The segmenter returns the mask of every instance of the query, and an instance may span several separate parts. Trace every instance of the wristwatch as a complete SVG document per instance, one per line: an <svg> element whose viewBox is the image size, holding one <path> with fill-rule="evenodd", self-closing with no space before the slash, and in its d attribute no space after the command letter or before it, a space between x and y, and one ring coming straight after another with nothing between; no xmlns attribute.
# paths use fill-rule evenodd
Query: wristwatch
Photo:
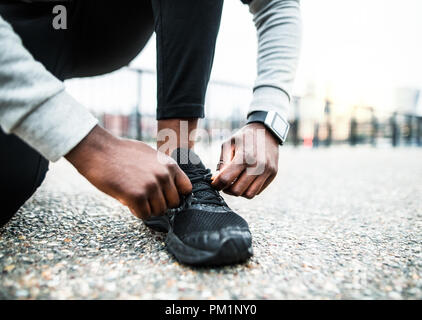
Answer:
<svg viewBox="0 0 422 320"><path fill-rule="evenodd" d="M283 145L287 137L289 129L289 125L287 121L280 116L277 112L273 111L255 111L249 115L247 120L247 124L256 122L264 124L267 129L274 135L281 145Z"/></svg>

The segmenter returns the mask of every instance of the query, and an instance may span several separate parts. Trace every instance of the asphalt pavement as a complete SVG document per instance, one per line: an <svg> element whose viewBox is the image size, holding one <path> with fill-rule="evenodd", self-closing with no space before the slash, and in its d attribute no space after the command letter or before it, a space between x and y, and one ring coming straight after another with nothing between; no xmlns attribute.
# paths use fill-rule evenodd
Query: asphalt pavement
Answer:
<svg viewBox="0 0 422 320"><path fill-rule="evenodd" d="M422 148L360 148L337 147L316 150L286 147L281 150L279 176L268 189L254 200L226 197L228 204L249 222L253 236L254 257L244 264L217 268L193 268L179 264L165 251L164 234L149 230L122 205L93 188L64 160L52 165L44 184L7 225L0 229L0 299L422 299ZM199 153L208 155L204 160L214 169L219 156L216 152L212 154L203 148Z"/></svg>

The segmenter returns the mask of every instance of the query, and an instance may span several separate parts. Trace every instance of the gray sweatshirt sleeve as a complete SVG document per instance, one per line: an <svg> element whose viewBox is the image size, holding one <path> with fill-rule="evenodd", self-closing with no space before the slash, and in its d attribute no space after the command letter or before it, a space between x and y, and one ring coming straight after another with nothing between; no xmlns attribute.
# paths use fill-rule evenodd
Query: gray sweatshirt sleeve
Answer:
<svg viewBox="0 0 422 320"><path fill-rule="evenodd" d="M42 64L34 60L32 56L24 47L20 39L9 24L0 16L0 126L7 133L12 133L16 135L48 159L54 162L66 154L88 134L97 123L96 118L87 110L64 91L64 84L47 71Z"/></svg>
<svg viewBox="0 0 422 320"><path fill-rule="evenodd" d="M287 120L289 111L292 87L298 60L301 40L301 24L299 0L255 0L250 3L249 7L251 12L254 16L254 20L257 30L258 41L257 78L254 87L254 92L252 101L247 115L255 111L276 111Z"/></svg>

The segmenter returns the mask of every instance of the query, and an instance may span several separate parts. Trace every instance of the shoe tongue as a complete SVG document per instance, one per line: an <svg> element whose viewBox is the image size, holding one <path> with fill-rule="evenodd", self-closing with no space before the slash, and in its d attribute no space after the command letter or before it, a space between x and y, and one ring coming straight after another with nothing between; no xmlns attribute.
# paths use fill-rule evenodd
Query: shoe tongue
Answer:
<svg viewBox="0 0 422 320"><path fill-rule="evenodd" d="M204 165L197 154L193 151L189 149L181 148L177 148L172 152L171 156L178 164L182 170L186 173L194 169L202 168L200 169L206 169Z"/></svg>
<svg viewBox="0 0 422 320"><path fill-rule="evenodd" d="M206 170L204 165L198 156L195 152L189 149L182 148L178 148L172 152L171 157L177 162L180 167L186 174L191 180L198 175L198 169ZM196 199L203 199L218 198L218 194L216 192L211 186L210 182L203 180L193 183L193 194ZM199 191L194 189L207 187L204 189Z"/></svg>

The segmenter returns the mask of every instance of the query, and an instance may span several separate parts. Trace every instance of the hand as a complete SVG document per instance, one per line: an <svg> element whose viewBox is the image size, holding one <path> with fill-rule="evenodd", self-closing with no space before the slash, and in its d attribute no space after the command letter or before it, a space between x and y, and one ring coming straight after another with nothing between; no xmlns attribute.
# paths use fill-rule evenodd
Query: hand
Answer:
<svg viewBox="0 0 422 320"><path fill-rule="evenodd" d="M187 194L191 192L192 187L189 179L173 159L157 151L146 144L138 141L117 138L97 125L78 145L65 156L76 168L81 174L100 190L113 197L128 207L136 217L144 219L154 215L159 215L163 213L169 208L177 207L180 201L179 194Z"/></svg>
<svg viewBox="0 0 422 320"><path fill-rule="evenodd" d="M278 152L279 144L275 137L260 123L252 123L245 126L226 142L222 146L220 163L218 168L219 172L214 178L212 185L218 190L223 190L225 193L237 196L242 196L246 198L251 199L262 192L272 181L275 177L278 169Z"/></svg>

